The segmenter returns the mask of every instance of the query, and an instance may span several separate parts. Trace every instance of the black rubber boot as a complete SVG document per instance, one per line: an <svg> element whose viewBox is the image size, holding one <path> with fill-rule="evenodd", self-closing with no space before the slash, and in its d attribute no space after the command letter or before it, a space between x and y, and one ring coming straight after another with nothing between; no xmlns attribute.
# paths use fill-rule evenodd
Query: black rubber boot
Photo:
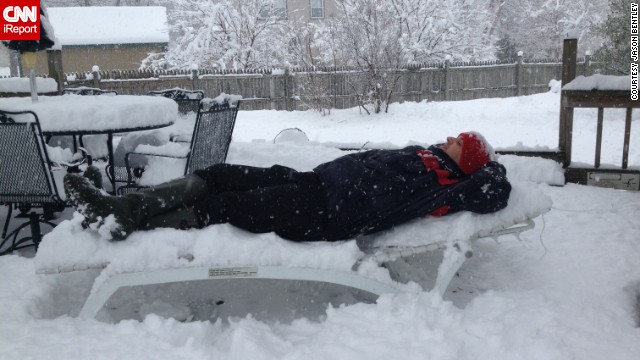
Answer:
<svg viewBox="0 0 640 360"><path fill-rule="evenodd" d="M123 196L131 199L139 204L144 204L143 217L151 217L179 208L192 205L206 197L209 192L206 182L198 176L193 174L132 193Z"/></svg>
<svg viewBox="0 0 640 360"><path fill-rule="evenodd" d="M132 210L133 206L129 203L128 199L112 196L94 186L90 180L81 175L75 174L67 174L64 178L64 185L67 198L74 208L86 218L85 223L92 225L97 224L97 228L108 225L113 240L123 240L130 234L137 229ZM115 221L109 220L112 214Z"/></svg>
<svg viewBox="0 0 640 360"><path fill-rule="evenodd" d="M199 226L192 205L206 197L209 191L205 181L197 175L187 175L185 177L164 183L141 191L128 194L122 197L136 204L136 207L142 207L134 211L135 221L141 230L147 230L159 227L170 227L180 229L184 229Z"/></svg>
<svg viewBox="0 0 640 360"><path fill-rule="evenodd" d="M123 240L133 232L139 229L150 229L148 220L161 214L172 212L178 209L188 207L208 194L206 183L196 175L190 175L141 191L117 197L110 195L94 186L87 178L74 174L67 174L64 179L65 190L68 198L77 211L86 217L88 223L97 224L98 228L108 225L113 240ZM109 221L109 215L113 215L114 221Z"/></svg>
<svg viewBox="0 0 640 360"><path fill-rule="evenodd" d="M103 187L102 175L100 171L97 167L93 166L88 166L83 175L86 178L91 182L93 186L99 189L102 189Z"/></svg>
<svg viewBox="0 0 640 360"><path fill-rule="evenodd" d="M184 230L192 228L200 228L204 225L199 220L198 216L196 215L194 207L190 206L185 206L174 209L170 211L147 218L143 222L140 226L140 230L149 230L159 228L172 228Z"/></svg>

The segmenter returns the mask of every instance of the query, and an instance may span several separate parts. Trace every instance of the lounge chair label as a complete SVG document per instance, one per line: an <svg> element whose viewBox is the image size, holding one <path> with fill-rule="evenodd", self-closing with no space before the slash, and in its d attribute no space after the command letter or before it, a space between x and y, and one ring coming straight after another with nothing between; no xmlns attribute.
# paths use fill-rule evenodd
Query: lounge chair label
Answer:
<svg viewBox="0 0 640 360"><path fill-rule="evenodd" d="M229 278L252 277L257 277L257 268L253 267L231 267L229 268L209 268L209 278Z"/></svg>
<svg viewBox="0 0 640 360"><path fill-rule="evenodd" d="M587 185L626 190L640 190L640 174L612 173L608 173L588 172L588 178Z"/></svg>

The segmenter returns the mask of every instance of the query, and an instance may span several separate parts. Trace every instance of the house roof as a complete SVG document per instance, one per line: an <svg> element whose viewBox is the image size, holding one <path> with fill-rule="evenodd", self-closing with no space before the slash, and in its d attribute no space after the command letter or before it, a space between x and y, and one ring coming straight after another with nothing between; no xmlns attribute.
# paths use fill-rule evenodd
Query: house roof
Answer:
<svg viewBox="0 0 640 360"><path fill-rule="evenodd" d="M47 8L48 19L52 26L59 45L66 46L91 45L128 44L169 43L169 34L167 21L166 8L162 7L61 7L59 8Z"/></svg>

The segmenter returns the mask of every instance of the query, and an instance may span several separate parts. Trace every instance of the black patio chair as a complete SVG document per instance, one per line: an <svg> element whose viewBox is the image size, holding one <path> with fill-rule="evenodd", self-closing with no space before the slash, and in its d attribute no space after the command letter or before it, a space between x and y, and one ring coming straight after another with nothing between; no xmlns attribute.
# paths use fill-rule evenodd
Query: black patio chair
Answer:
<svg viewBox="0 0 640 360"><path fill-rule="evenodd" d="M222 103L211 102L201 102L192 135L189 144L189 150L186 156L186 163L184 174L190 174L199 169L203 169L215 164L224 163L226 160L239 107L240 101L233 103L226 101ZM145 156L150 157L155 156L169 158L185 158L177 155L159 154L155 152L131 152L126 154L125 159L127 179L127 184L117 189L117 194L123 194L145 188L136 182L144 170L131 166L133 156Z"/></svg>
<svg viewBox="0 0 640 360"><path fill-rule="evenodd" d="M44 140L37 115L30 111L12 112L0 110L0 204L9 207L2 233L2 243L0 243L0 255L8 254L16 250L32 246L37 248L42 238L40 223L56 226L51 221L54 213L64 210L66 203L60 196L52 171ZM7 235L13 209L18 209L20 213L14 217L27 220ZM18 239L19 233L29 225L30 235Z"/></svg>
<svg viewBox="0 0 640 360"><path fill-rule="evenodd" d="M113 90L105 90L96 88L81 86L82 87L71 88L67 88L63 89L63 94L88 95L118 95L117 91Z"/></svg>
<svg viewBox="0 0 640 360"><path fill-rule="evenodd" d="M168 89L148 92L148 95L155 96L161 96L169 98L174 100L178 105L178 109L180 114L187 114L191 112L196 113L199 108L200 99L201 101L204 97L204 91L200 90L188 90L180 88L171 88L173 89Z"/></svg>

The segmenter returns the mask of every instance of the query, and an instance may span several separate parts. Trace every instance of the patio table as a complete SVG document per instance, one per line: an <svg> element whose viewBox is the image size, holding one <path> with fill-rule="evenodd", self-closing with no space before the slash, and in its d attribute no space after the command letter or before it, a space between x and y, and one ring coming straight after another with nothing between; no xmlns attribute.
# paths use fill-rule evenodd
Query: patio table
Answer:
<svg viewBox="0 0 640 360"><path fill-rule="evenodd" d="M0 110L15 111L30 110L37 113L44 136L63 135L79 136L92 134L107 134L108 159L111 178L112 191L115 191L115 177L113 173L114 165L113 134L155 129L172 125L178 117L178 106L176 102L170 99L156 96L136 96L130 95L100 96L63 95L61 96L40 96L38 102L32 102L30 98L0 98Z"/></svg>

